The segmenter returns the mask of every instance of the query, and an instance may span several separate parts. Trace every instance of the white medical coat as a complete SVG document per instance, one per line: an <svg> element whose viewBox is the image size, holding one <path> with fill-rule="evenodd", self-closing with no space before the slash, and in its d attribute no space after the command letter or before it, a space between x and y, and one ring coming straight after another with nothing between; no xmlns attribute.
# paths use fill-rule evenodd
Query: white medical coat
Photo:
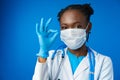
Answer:
<svg viewBox="0 0 120 80"><path fill-rule="evenodd" d="M72 71L69 59L67 53L66 55L67 49L66 47L65 49L65 57L61 67L61 69L58 76L57 80L89 80L89 68L90 68L89 64L88 53L87 55L81 62L78 66L74 74L72 74ZM49 55L50 55L47 59L48 60L44 63L43 63L38 62L38 59L35 67L34 75L33 76L33 80L54 80L55 77L57 73L59 65L60 65L61 61L62 60L61 55L63 51L62 50L58 50L53 61L51 60L51 56L54 52L55 51L49 51ZM92 49L91 49L95 56L95 67L94 80L113 80L113 71L112 62L110 58L111 57L108 57L98 53Z"/></svg>

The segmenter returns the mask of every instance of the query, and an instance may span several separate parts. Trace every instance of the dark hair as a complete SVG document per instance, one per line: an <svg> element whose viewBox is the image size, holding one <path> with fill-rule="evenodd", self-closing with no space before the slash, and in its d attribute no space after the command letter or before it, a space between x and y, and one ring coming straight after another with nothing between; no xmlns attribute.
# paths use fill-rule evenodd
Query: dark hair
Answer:
<svg viewBox="0 0 120 80"><path fill-rule="evenodd" d="M67 8L61 9L62 10L58 13L57 18L58 16L58 21L60 21L61 17L65 11L70 10L78 10L83 13L86 17L87 20L90 21L90 17L94 12L91 6L89 5L91 4L82 4L84 5L80 4L73 4L66 7Z"/></svg>

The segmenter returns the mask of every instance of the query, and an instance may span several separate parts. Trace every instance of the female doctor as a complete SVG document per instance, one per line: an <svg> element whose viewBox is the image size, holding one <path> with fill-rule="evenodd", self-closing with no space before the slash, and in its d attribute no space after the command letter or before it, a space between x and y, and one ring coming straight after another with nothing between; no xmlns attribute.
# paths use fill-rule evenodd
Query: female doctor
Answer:
<svg viewBox="0 0 120 80"><path fill-rule="evenodd" d="M94 12L90 5L88 4L73 4L75 5L70 5L63 9L58 13L58 20L60 23L60 29L61 27L60 36L61 40L64 42L67 47L63 46L59 47L55 50L49 50L55 40L57 35L58 35L58 32L59 31L50 29L48 31L48 26L51 20L51 17L44 25L44 20L42 17L40 24L36 24L36 32L38 36L40 45L40 49L38 54L36 55L38 56L36 65L33 77L33 80L113 80L113 70L111 58L104 55L100 54L89 47L88 48L85 44L88 38L90 30L91 30L92 26L91 22L90 21L90 17ZM51 34L52 36L52 37L50 36Z"/></svg>

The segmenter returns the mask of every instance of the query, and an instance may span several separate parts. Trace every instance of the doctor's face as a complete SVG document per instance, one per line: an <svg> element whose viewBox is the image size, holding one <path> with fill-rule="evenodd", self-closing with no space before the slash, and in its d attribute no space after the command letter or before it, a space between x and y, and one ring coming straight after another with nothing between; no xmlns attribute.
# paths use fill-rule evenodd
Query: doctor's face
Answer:
<svg viewBox="0 0 120 80"><path fill-rule="evenodd" d="M69 29L70 28L80 28L85 29L88 23L88 22L86 18L86 16L83 16L85 15L81 12L77 10L68 10L64 12L60 19L60 24L61 30ZM89 25L88 26L89 28Z"/></svg>

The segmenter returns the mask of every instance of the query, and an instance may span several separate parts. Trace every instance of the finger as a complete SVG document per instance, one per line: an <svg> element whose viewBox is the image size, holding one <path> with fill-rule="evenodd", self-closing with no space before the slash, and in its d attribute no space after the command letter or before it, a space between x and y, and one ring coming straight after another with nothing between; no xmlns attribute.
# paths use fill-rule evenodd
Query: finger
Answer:
<svg viewBox="0 0 120 80"><path fill-rule="evenodd" d="M50 41L53 42L56 38L58 34L58 32L55 32L53 36L51 37Z"/></svg>
<svg viewBox="0 0 120 80"><path fill-rule="evenodd" d="M52 19L53 18L49 18L46 23L45 25L45 29L44 27L45 31L47 31L48 26L50 23Z"/></svg>
<svg viewBox="0 0 120 80"><path fill-rule="evenodd" d="M40 23L40 32L43 31L43 26L44 28L43 23L44 18L41 18Z"/></svg>
<svg viewBox="0 0 120 80"><path fill-rule="evenodd" d="M54 33L59 31L57 30L55 30L51 29L47 31L49 32L47 33Z"/></svg>
<svg viewBox="0 0 120 80"><path fill-rule="evenodd" d="M39 33L38 24L37 22L36 24L36 33L38 34Z"/></svg>
<svg viewBox="0 0 120 80"><path fill-rule="evenodd" d="M47 32L47 36L52 35L57 32L59 32L57 30L49 29Z"/></svg>

